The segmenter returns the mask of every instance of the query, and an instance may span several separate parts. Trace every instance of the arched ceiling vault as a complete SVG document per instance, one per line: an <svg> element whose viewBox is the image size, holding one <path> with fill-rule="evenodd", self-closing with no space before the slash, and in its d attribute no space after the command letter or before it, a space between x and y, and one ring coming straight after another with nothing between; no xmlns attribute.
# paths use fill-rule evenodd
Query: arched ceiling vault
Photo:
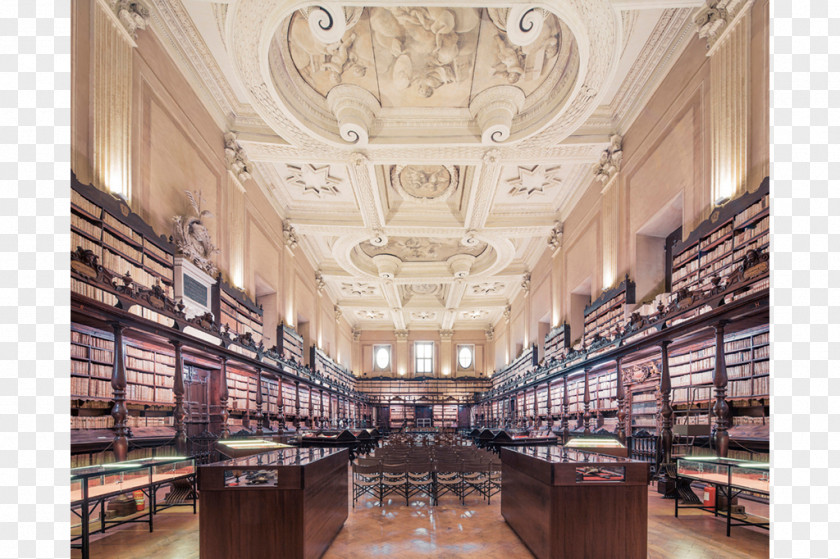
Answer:
<svg viewBox="0 0 840 559"><path fill-rule="evenodd" d="M701 0L567 0L545 4L492 0L456 6L437 0L402 7L389 0L317 4L287 0L149 0L154 30L236 148L244 154L252 176L296 238L348 322L359 328L416 329L484 328L500 319L504 309L522 288L523 278L557 244L564 219L593 178L593 168L615 135L624 134L690 37L691 13Z"/></svg>

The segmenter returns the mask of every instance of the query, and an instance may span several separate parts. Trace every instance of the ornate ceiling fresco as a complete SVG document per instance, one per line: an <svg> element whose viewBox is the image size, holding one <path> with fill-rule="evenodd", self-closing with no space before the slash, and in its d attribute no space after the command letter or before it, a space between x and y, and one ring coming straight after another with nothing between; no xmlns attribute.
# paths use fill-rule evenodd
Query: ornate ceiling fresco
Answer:
<svg viewBox="0 0 840 559"><path fill-rule="evenodd" d="M536 5L491 0L450 7L438 2L408 6L383 0L345 6L333 2L317 4L288 0L149 0L153 28L227 135L235 164L262 189L284 222L284 241L300 247L347 322L360 329L485 329L500 318L539 259L562 245L562 223L587 186L610 169L598 164L606 152L611 162L626 131L690 37L692 11L702 0L570 0Z"/></svg>

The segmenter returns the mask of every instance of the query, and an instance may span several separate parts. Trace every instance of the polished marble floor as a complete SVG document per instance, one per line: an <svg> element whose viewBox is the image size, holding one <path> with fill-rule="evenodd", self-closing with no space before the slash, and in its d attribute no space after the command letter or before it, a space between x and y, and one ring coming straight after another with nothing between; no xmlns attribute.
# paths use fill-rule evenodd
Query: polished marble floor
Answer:
<svg viewBox="0 0 840 559"><path fill-rule="evenodd" d="M427 499L414 499L407 508L403 499L386 499L384 508L377 506L372 498L363 498L350 511L347 522L325 555L325 559L376 558L408 559L425 557L448 558L514 559L531 557L530 553L504 521L500 512L500 500L497 494L489 505L476 498L468 499L464 507L454 497L442 497L439 506L430 507ZM725 523L709 514L697 511L681 510L678 520L673 517L673 501L664 499L651 488L649 493L648 556L652 559L741 559L769 557L769 532L755 528L733 527L732 538L725 537ZM149 535L147 525L129 525L91 543L92 558L144 559L198 559L198 518L185 508L166 511L155 517L155 532ZM767 516L767 506L749 503L752 513ZM80 553L74 550L72 557L80 557Z"/></svg>

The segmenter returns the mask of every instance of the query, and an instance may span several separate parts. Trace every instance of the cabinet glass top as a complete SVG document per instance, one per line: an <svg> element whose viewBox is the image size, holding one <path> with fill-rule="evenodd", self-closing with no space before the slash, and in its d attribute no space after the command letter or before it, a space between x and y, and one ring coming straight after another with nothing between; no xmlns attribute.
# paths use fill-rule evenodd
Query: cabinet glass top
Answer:
<svg viewBox="0 0 840 559"><path fill-rule="evenodd" d="M576 464L585 463L618 463L639 462L637 461L598 453L566 448L561 446L526 446L515 448L505 448L507 450L542 460L551 463L572 463Z"/></svg>
<svg viewBox="0 0 840 559"><path fill-rule="evenodd" d="M345 449L319 448L304 448L292 447L267 452L246 457L238 458L214 463L208 466L240 467L251 466L302 466L313 463L319 460L333 455Z"/></svg>
<svg viewBox="0 0 840 559"><path fill-rule="evenodd" d="M87 477L92 477L136 470L146 467L177 463L187 460L193 460L192 458L181 456L166 456L162 457L152 457L125 461L80 467L71 469L71 480L79 479Z"/></svg>
<svg viewBox="0 0 840 559"><path fill-rule="evenodd" d="M763 470L769 470L770 466L768 462L760 462L729 458L714 457L710 456L705 457L701 456L696 456L692 457L683 457L677 458L677 462L689 462L715 464L723 466L729 466L739 468L745 468Z"/></svg>

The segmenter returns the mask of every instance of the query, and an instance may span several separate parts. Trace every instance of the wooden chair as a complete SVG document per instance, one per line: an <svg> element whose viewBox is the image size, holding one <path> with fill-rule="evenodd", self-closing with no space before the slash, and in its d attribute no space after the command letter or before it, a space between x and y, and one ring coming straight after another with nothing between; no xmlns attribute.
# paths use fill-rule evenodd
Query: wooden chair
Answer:
<svg viewBox="0 0 840 559"><path fill-rule="evenodd" d="M405 501L406 507L408 504L408 479L406 465L405 463L396 463L383 461L381 467L382 476L380 484L379 495L380 504L384 503L384 497L394 493L402 497Z"/></svg>
<svg viewBox="0 0 840 559"><path fill-rule="evenodd" d="M363 495L368 494L375 498L379 498L381 481L381 466L378 460L372 459L358 458L353 464L352 468L353 474L353 508L358 498Z"/></svg>

